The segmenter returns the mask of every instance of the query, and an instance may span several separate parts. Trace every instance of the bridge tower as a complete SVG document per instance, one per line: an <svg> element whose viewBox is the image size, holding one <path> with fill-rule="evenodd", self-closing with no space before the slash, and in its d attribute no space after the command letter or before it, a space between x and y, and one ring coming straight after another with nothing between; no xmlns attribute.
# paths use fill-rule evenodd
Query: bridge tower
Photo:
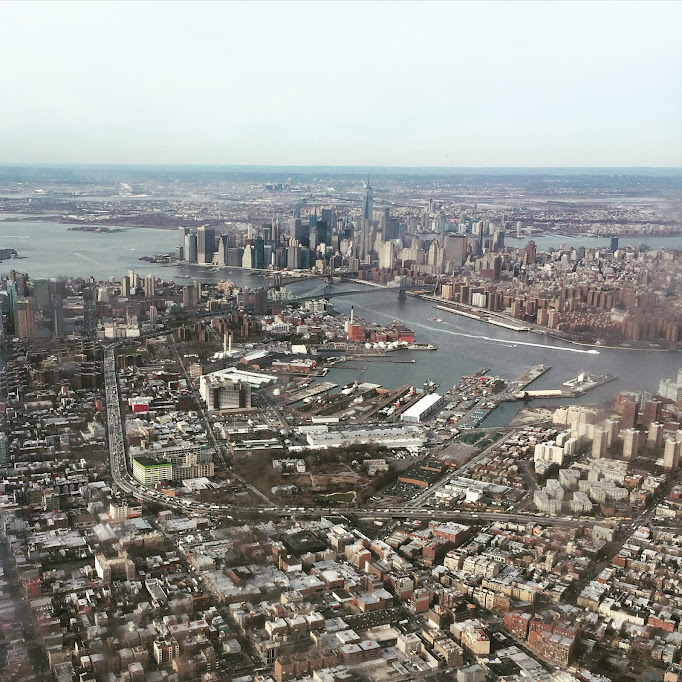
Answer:
<svg viewBox="0 0 682 682"><path fill-rule="evenodd" d="M277 292L281 289L282 285L282 277L280 273L275 274L274 283L274 288Z"/></svg>
<svg viewBox="0 0 682 682"><path fill-rule="evenodd" d="M333 282L332 267L330 263L325 266L323 277L325 282L324 295L327 299L331 293L331 286Z"/></svg>
<svg viewBox="0 0 682 682"><path fill-rule="evenodd" d="M399 286L398 301L402 301L406 300L406 280L405 276L401 276L399 282Z"/></svg>

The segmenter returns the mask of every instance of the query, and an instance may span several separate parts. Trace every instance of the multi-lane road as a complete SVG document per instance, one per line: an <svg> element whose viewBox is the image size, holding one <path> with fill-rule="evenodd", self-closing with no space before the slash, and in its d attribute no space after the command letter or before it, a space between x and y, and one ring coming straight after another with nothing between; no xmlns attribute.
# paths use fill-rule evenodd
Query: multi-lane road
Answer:
<svg viewBox="0 0 682 682"><path fill-rule="evenodd" d="M568 517L550 517L534 514L473 512L425 507L422 497L412 501L410 506L395 506L376 508L357 508L276 506L263 495L263 506L222 505L206 503L191 499L178 500L146 487L132 477L126 453L115 357L118 342L106 346L104 354L104 367L108 428L110 472L113 484L117 489L144 503L156 503L187 514L198 514L215 517L236 516L271 515L283 517L312 517L348 513L358 517L379 520L402 519L452 521L474 523L485 523L496 521L521 523L536 522L558 526L584 526L600 522ZM467 468L485 454L487 449L468 464ZM206 428L213 437L210 423L206 421ZM214 442L219 457L222 453L218 445ZM490 447L499 445L499 441ZM464 467L458 473L463 474Z"/></svg>
<svg viewBox="0 0 682 682"><path fill-rule="evenodd" d="M426 501L434 496L436 492L446 486L452 478L458 478L464 476L468 471L474 467L486 456L491 452L501 446L512 434L507 433L482 451L460 467L448 473L436 483L428 487L425 491L406 503L404 507L413 508L422 507Z"/></svg>

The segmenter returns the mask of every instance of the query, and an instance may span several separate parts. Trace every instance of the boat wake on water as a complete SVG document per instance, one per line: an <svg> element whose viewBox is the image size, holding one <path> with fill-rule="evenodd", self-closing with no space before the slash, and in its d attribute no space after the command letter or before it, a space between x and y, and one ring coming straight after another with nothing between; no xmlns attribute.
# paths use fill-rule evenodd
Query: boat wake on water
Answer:
<svg viewBox="0 0 682 682"><path fill-rule="evenodd" d="M103 265L101 262L89 256L82 254L78 252L73 252L75 256L76 256L83 259L96 265Z"/></svg>
<svg viewBox="0 0 682 682"><path fill-rule="evenodd" d="M525 341L500 339L487 336L454 331L443 327L433 327L422 323L410 321L410 324L433 332L474 339L482 340L494 343L511 346L523 346L541 348L546 350L586 354L596 355L600 352L595 349L583 349L567 347L562 347ZM372 310L372 315L378 315L384 317L391 317L388 315Z"/></svg>
<svg viewBox="0 0 682 682"><path fill-rule="evenodd" d="M507 345L514 347L519 346L526 346L558 351L588 354L599 354L598 350L594 349L584 350L586 349L568 348L523 341L514 340L498 339L482 335L478 335L461 332L456 332L451 330L439 328L434 328L427 325L416 323L416 325L431 331L449 334L451 335L476 339Z"/></svg>

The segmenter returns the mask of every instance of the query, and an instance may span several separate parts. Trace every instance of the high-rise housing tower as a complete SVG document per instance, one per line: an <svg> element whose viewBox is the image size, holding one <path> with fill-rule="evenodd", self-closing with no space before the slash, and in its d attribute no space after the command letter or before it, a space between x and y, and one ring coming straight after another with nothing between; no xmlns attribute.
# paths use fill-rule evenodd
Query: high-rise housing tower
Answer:
<svg viewBox="0 0 682 682"><path fill-rule="evenodd" d="M150 298L154 297L155 293L155 279L153 275L150 274L145 277L144 283L144 287L145 297Z"/></svg>
<svg viewBox="0 0 682 682"><path fill-rule="evenodd" d="M20 299L16 304L14 309L15 319L15 332L16 336L24 338L34 338L38 336L33 299Z"/></svg>
<svg viewBox="0 0 682 682"><path fill-rule="evenodd" d="M0 433L0 465L5 465L9 463L9 439L5 433Z"/></svg>

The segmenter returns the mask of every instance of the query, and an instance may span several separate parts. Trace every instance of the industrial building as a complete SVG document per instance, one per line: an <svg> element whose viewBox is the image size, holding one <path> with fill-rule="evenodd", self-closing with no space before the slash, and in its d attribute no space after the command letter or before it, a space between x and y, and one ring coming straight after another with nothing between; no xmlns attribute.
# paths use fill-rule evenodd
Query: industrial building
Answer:
<svg viewBox="0 0 682 682"><path fill-rule="evenodd" d="M443 402L443 396L436 393L431 393L423 397L399 416L402 421L412 423L419 423L440 406Z"/></svg>
<svg viewBox="0 0 682 682"><path fill-rule="evenodd" d="M200 377L200 395L209 411L214 411L230 409L251 408L251 386L249 382L241 379L220 373L211 373Z"/></svg>
<svg viewBox="0 0 682 682"><path fill-rule="evenodd" d="M243 370L235 367L229 367L224 369L201 376L200 381L200 391L201 389L201 382L207 381L211 377L221 376L222 377L230 378L234 381L239 381L246 382L250 385L251 389L258 389L268 385L274 384L277 380L277 376Z"/></svg>
<svg viewBox="0 0 682 682"><path fill-rule="evenodd" d="M368 428L353 430L344 430L332 431L321 425L313 432L308 432L305 437L309 447L313 448L336 447L347 446L357 444L372 444L387 447L420 447L426 442L426 437L418 427L398 427Z"/></svg>

